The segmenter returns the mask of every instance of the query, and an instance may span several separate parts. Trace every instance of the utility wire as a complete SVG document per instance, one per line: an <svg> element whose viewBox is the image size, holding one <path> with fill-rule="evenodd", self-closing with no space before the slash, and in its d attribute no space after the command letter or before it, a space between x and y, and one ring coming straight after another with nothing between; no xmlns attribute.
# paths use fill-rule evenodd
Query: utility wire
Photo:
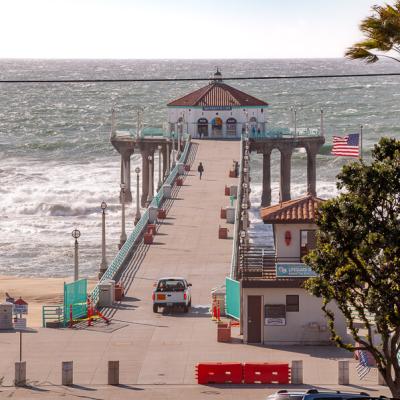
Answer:
<svg viewBox="0 0 400 400"><path fill-rule="evenodd" d="M113 83L146 82L169 82L202 81L210 81L217 80L214 78L126 78L106 79L53 79L55 80L47 79L23 79L19 80L13 79L0 79L0 83L9 84L16 84L57 83ZM313 75L297 75L275 76L236 77L225 77L220 80L226 81L253 80L280 80L303 79L313 79L336 78L365 77L387 77L400 76L400 72L398 73L383 73L361 74L335 74Z"/></svg>

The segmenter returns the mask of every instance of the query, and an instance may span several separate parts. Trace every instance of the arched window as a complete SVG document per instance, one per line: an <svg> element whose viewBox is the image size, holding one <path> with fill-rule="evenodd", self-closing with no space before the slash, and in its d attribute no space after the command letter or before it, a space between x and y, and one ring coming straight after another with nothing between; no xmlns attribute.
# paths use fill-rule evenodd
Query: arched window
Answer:
<svg viewBox="0 0 400 400"><path fill-rule="evenodd" d="M197 122L197 133L198 137L202 138L203 137L207 137L208 135L208 120L205 118L199 118Z"/></svg>
<svg viewBox="0 0 400 400"><path fill-rule="evenodd" d="M234 118L228 118L226 121L226 134L232 136L236 136L237 134L237 120Z"/></svg>
<svg viewBox="0 0 400 400"><path fill-rule="evenodd" d="M249 121L250 128L250 132L252 133L256 133L257 131L257 119L255 117L251 117Z"/></svg>

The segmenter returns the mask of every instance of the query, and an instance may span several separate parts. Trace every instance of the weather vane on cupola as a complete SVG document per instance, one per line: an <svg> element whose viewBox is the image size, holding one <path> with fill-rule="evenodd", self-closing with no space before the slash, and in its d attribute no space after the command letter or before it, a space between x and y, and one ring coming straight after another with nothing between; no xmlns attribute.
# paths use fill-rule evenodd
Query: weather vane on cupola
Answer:
<svg viewBox="0 0 400 400"><path fill-rule="evenodd" d="M220 68L216 67L216 72L215 72L213 77L211 83L218 82L222 82L222 74L219 69Z"/></svg>

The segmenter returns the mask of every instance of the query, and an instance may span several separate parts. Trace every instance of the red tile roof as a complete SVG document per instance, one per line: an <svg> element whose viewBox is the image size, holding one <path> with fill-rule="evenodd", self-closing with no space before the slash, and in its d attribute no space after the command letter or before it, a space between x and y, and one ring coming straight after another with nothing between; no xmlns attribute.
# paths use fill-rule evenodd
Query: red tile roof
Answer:
<svg viewBox="0 0 400 400"><path fill-rule="evenodd" d="M189 107L200 106L268 106L268 103L265 102L219 81L213 81L212 83L189 94L181 98L175 100L169 103L168 106L185 106Z"/></svg>
<svg viewBox="0 0 400 400"><path fill-rule="evenodd" d="M300 199L291 200L261 209L260 214L264 222L273 224L296 223L315 223L316 211L318 207L325 200L309 195Z"/></svg>

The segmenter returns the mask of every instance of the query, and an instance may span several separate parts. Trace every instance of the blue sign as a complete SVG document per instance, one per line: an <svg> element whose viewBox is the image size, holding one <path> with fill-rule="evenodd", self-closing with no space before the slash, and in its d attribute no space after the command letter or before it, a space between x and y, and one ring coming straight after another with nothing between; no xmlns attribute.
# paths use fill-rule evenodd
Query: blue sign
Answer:
<svg viewBox="0 0 400 400"><path fill-rule="evenodd" d="M276 263L276 277L314 277L318 275L311 269L311 267L303 263Z"/></svg>
<svg viewBox="0 0 400 400"><path fill-rule="evenodd" d="M232 110L232 107L230 106L203 106L203 111L217 111Z"/></svg>

